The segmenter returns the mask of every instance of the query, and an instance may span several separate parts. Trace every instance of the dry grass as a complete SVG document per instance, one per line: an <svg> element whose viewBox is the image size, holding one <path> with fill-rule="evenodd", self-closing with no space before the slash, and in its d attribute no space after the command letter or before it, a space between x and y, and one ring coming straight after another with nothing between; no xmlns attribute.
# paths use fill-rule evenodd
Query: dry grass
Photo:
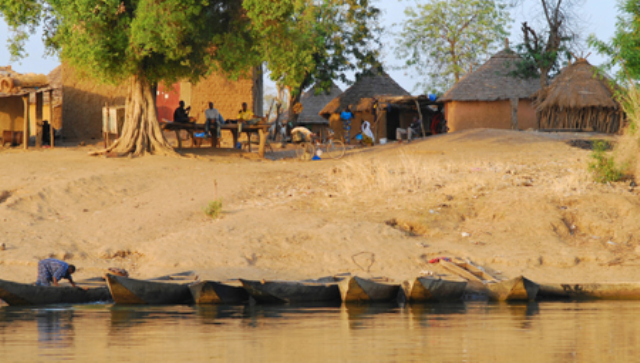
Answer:
<svg viewBox="0 0 640 363"><path fill-rule="evenodd" d="M629 89L623 100L623 107L627 116L628 124L615 149L615 156L616 160L619 164L627 166L629 174L634 175L636 181L640 180L640 149L640 133L638 129L640 125L640 91L632 84Z"/></svg>

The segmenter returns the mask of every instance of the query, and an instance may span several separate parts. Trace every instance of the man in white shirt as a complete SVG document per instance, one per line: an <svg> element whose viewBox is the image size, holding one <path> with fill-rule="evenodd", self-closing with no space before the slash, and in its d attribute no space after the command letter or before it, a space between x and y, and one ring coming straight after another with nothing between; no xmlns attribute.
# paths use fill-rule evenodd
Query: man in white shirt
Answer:
<svg viewBox="0 0 640 363"><path fill-rule="evenodd" d="M209 102L209 108L205 110L205 116L206 120L205 125L205 136L210 136L211 122L215 123L216 127L217 137L220 138L220 126L224 121L218 110L214 108L213 102Z"/></svg>

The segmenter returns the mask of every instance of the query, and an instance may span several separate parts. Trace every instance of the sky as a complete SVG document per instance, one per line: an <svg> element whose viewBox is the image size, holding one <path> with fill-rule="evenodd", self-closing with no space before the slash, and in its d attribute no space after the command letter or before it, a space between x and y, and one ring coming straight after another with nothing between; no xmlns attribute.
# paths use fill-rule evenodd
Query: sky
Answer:
<svg viewBox="0 0 640 363"><path fill-rule="evenodd" d="M384 57L383 61L389 75L405 89L413 94L421 93L415 87L416 83L417 71L410 69L394 69L404 63L395 57L394 50L396 35L401 29L401 25L406 19L404 12L406 8L422 1L418 0L374 0L377 6L383 10L382 23L385 28L385 33L383 37L384 51ZM40 34L36 34L31 37L27 45L27 57L18 62L11 62L6 41L9 34L9 30L4 19L0 18L0 65L12 65L13 69L21 73L33 72L46 74L59 65L59 59L50 57L44 58L45 51ZM590 34L594 34L600 39L609 41L614 35L617 10L616 5L616 0L584 0L584 5L579 13L583 26L582 32L585 38ZM527 19L530 23L531 14L535 14L537 2L533 0L526 0L524 4L512 10L512 18L510 42L515 45L520 39L520 24ZM606 60L594 52L588 58L591 64L598 65L603 64ZM343 90L349 86L337 83ZM267 87L272 84L265 79Z"/></svg>

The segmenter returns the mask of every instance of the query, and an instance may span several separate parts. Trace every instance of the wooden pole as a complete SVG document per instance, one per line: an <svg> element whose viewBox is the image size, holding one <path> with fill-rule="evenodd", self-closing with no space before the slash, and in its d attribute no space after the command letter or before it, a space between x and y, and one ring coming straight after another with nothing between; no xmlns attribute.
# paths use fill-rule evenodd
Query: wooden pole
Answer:
<svg viewBox="0 0 640 363"><path fill-rule="evenodd" d="M517 116L518 110L518 98L513 98L509 101L511 101L511 109L512 113L511 118L511 127L514 131L519 129L518 124L518 120Z"/></svg>
<svg viewBox="0 0 640 363"><path fill-rule="evenodd" d="M423 120L421 111L419 103L417 100L418 99L414 99L417 109L419 115L422 133L423 138L426 138L426 133L424 127L424 120Z"/></svg>
<svg viewBox="0 0 640 363"><path fill-rule="evenodd" d="M28 143L29 121L29 94L23 96L24 110L23 132L23 147L25 150L28 149Z"/></svg>
<svg viewBox="0 0 640 363"><path fill-rule="evenodd" d="M53 106L53 90L49 90L49 114L50 142L50 146L53 150L54 146L54 134L53 119L54 115Z"/></svg>

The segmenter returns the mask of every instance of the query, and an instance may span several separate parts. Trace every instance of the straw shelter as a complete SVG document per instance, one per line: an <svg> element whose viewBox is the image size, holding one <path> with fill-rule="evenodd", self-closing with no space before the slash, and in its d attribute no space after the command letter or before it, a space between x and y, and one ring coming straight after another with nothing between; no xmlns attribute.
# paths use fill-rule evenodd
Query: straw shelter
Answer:
<svg viewBox="0 0 640 363"><path fill-rule="evenodd" d="M623 122L624 115L620 104L616 101L614 96L615 90L608 78L597 74L597 69L591 65L584 59L580 59L574 63L564 68L554 80L549 87L538 93L538 105L537 110L541 129L569 129L595 131L606 133L615 133L619 131Z"/></svg>
<svg viewBox="0 0 640 363"><path fill-rule="evenodd" d="M522 58L507 47L505 49L492 56L489 60L476 70L468 74L442 96L440 100L445 103L445 115L451 132L455 131L476 128L489 128L522 130L537 127L535 108L533 104L533 96L540 88L539 79L523 79L509 75L515 68L515 62Z"/></svg>
<svg viewBox="0 0 640 363"><path fill-rule="evenodd" d="M23 142L31 136L35 136L35 146L40 146L42 142L42 126L44 120L50 121L54 119L52 102L54 90L45 74L20 74L14 71L9 67L0 67L0 136L2 144L22 144L26 149L29 143ZM49 133L51 140L46 140L53 146L53 133Z"/></svg>
<svg viewBox="0 0 640 363"><path fill-rule="evenodd" d="M343 93L329 102L318 114L329 121L330 126L336 133L336 137L344 137L340 113L348 106L354 115L354 119L351 123L351 137L353 138L359 131L363 120L369 121L372 125L375 138L379 140L395 135L395 129L403 124L409 124L411 119L396 109L379 110L374 106L379 98L385 96L409 96L410 94L399 85L385 72L379 74L363 77ZM385 113L378 116L378 112Z"/></svg>
<svg viewBox="0 0 640 363"><path fill-rule="evenodd" d="M334 99L342 94L342 90L332 82L328 94L323 89L319 94L315 94L317 89L315 85L309 90L302 95L300 101L303 107L302 111L298 117L297 123L308 128L315 133L321 133L323 129L329 126L328 120L320 116L319 113L326 105Z"/></svg>

